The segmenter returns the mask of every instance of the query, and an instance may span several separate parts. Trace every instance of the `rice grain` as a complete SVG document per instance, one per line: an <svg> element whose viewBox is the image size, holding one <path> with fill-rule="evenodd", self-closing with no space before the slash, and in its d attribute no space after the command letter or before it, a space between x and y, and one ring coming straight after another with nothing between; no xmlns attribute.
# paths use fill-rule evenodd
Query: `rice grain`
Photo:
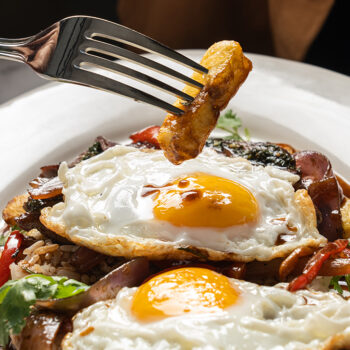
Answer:
<svg viewBox="0 0 350 350"><path fill-rule="evenodd" d="M28 264L31 265L32 265L36 264L39 260L39 255L32 255L30 259L28 260Z"/></svg>
<svg viewBox="0 0 350 350"><path fill-rule="evenodd" d="M40 240L36 242L29 247L25 249L24 249L23 253L24 255L28 255L30 254L36 249L44 245L45 244L43 240Z"/></svg>
<svg viewBox="0 0 350 350"><path fill-rule="evenodd" d="M36 249L35 248L34 254L36 254L40 255L55 251L56 250L58 249L59 245L57 244L49 244L51 245L42 246Z"/></svg>
<svg viewBox="0 0 350 350"><path fill-rule="evenodd" d="M23 251L24 257L18 263L18 269L27 269L31 273L35 273L53 276L63 276L77 280L87 284L92 284L115 268L121 263L118 258L108 257L102 262L83 274L79 273L79 266L71 265L72 259L79 246L71 244L61 245L54 243L49 239L41 240L43 239L37 241Z"/></svg>

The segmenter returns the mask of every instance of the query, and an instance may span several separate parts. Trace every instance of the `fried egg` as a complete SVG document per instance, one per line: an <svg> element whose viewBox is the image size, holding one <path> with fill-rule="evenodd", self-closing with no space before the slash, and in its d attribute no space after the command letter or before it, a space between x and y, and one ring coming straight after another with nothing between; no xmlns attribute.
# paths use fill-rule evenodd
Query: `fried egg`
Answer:
<svg viewBox="0 0 350 350"><path fill-rule="evenodd" d="M64 202L42 211L41 220L44 225L74 242L106 254L125 257L144 256L154 259L179 259L195 257L216 260L230 259L243 261L264 260L285 256L299 246L318 246L327 240L317 231L315 211L311 200L305 190L294 191L293 184L300 179L298 175L273 167L254 166L247 160L240 158L228 158L208 148L198 157L175 167L166 159L160 150L145 151L130 147L118 145L69 169L66 163L61 163L58 176L64 185Z"/></svg>
<svg viewBox="0 0 350 350"><path fill-rule="evenodd" d="M286 290L286 285L282 284L272 287L261 286L240 280L230 279L211 270L200 268L183 268L165 272L150 279L139 287L123 288L114 300L97 303L83 310L74 318L73 331L63 340L63 350L94 349L155 349L159 350L197 349L278 350L321 349L340 347L350 343L350 303L334 292L322 292L303 290L293 293Z"/></svg>

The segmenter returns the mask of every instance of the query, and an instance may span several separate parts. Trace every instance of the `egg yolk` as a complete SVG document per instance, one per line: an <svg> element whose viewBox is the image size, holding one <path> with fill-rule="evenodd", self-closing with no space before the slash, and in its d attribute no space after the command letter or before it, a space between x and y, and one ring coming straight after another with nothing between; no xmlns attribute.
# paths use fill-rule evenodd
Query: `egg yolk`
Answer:
<svg viewBox="0 0 350 350"><path fill-rule="evenodd" d="M211 227L220 228L251 223L256 222L259 214L258 204L252 193L246 188L240 184L224 178L200 173L189 176L183 177L160 189L154 199L155 204L153 210L155 218L167 221L176 226L203 227Z"/></svg>
<svg viewBox="0 0 350 350"><path fill-rule="evenodd" d="M189 313L202 313L215 312L226 308L236 303L239 294L233 287L228 278L213 271L203 268L180 268L163 273L152 278L139 287L133 298L131 311L138 320L149 322L156 321L168 317L176 316Z"/></svg>

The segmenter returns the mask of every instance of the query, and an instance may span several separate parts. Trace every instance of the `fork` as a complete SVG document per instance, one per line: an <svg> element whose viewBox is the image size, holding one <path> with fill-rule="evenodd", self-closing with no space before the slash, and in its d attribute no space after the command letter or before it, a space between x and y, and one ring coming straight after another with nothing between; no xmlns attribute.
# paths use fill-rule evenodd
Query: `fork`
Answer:
<svg viewBox="0 0 350 350"><path fill-rule="evenodd" d="M64 19L47 28L36 35L20 39L6 39L0 38L0 58L8 59L26 63L43 78L77 84L115 93L158 107L176 115L182 115L182 110L158 98L136 88L89 70L89 67L95 67L120 74L155 87L182 99L186 102L193 102L193 97L151 76L118 63L115 58L126 60L164 74L199 89L203 88L202 84L169 67L122 47L118 43L130 45L148 52L156 53L201 73L209 73L206 68L179 53L144 35L122 25L94 17L82 16L72 16Z"/></svg>

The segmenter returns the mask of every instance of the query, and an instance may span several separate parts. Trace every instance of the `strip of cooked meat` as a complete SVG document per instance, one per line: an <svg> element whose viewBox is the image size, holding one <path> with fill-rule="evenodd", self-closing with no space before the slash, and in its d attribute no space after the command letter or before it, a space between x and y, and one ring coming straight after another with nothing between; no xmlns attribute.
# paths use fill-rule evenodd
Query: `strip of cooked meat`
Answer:
<svg viewBox="0 0 350 350"><path fill-rule="evenodd" d="M70 318L62 314L46 311L39 311L31 314L26 320L26 325L19 335L11 335L12 341L12 345L18 350L59 350L61 342L65 334L71 331L71 322Z"/></svg>
<svg viewBox="0 0 350 350"><path fill-rule="evenodd" d="M294 154L297 168L300 171L301 179L295 186L296 189L306 188L316 208L318 229L321 234L325 236L328 240L333 241L343 237L344 231L342 224L342 216L341 209L343 198L342 190L332 169L331 163L327 157L319 152L311 151L302 151ZM346 218L346 213L344 210L344 215Z"/></svg>
<svg viewBox="0 0 350 350"><path fill-rule="evenodd" d="M184 110L184 114L180 116L169 114L166 117L159 133L158 140L167 158L174 164L179 164L188 159L196 157L201 151L205 144L207 138L215 126L221 110L227 105L230 100L236 93L241 85L245 80L252 68L252 65L249 59L245 57L240 44L234 41L221 41L211 46L207 51L202 59L201 64L209 70L209 74L205 74L194 72L193 79L202 83L205 87L200 91L190 86L186 86L182 91L196 98L189 104L185 104L181 100L177 100L174 105Z"/></svg>

